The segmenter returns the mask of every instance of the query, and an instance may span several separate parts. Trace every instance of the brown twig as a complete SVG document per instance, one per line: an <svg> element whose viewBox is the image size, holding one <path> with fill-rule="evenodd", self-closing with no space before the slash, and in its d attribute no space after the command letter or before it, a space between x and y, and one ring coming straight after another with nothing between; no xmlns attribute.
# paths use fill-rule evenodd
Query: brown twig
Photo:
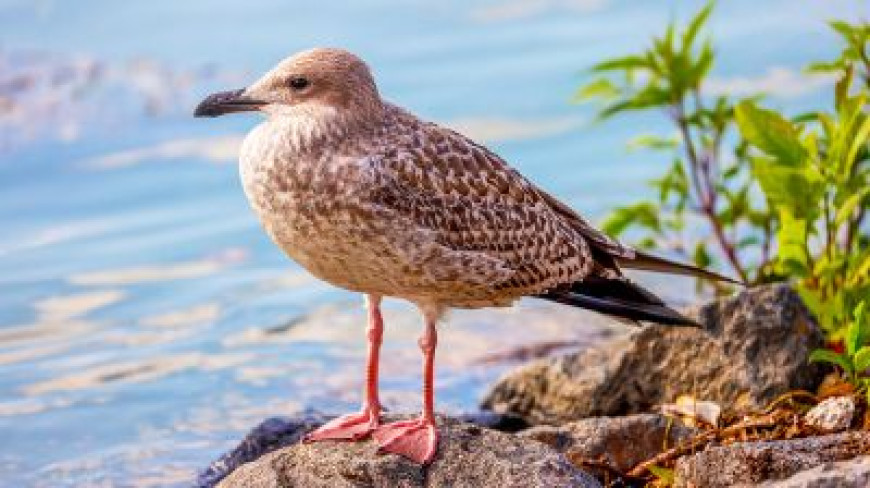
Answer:
<svg viewBox="0 0 870 488"><path fill-rule="evenodd" d="M781 411L777 411L760 417L748 419L727 427L707 431L691 439L640 463L627 472L627 476L639 478L644 476L651 466L670 462L688 453L693 452L715 440L727 439L736 435L746 434L747 429L754 429L774 427L787 417ZM746 436L746 440L750 440L750 436Z"/></svg>

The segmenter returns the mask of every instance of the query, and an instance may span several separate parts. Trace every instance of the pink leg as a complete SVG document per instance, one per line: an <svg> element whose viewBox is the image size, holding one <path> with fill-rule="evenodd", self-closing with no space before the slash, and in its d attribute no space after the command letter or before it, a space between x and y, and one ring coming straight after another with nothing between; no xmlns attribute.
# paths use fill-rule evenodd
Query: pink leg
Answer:
<svg viewBox="0 0 870 488"><path fill-rule="evenodd" d="M437 335L436 324L439 313L435 312L429 313L424 310L426 325L425 331L419 341L419 345L423 353L423 410L419 418L412 420L391 423L377 429L373 435L379 445L379 452L398 454L421 464L428 464L433 460L437 450L439 436L434 415L434 396L433 392L434 358L437 342Z"/></svg>
<svg viewBox="0 0 870 488"><path fill-rule="evenodd" d="M327 423L305 436L304 442L312 442L324 440L359 440L366 437L380 425L380 415L381 407L378 394L378 375L379 353L383 332L383 321L380 309L381 296L366 295L369 322L367 331L368 345L368 356L363 404L360 412L342 416Z"/></svg>

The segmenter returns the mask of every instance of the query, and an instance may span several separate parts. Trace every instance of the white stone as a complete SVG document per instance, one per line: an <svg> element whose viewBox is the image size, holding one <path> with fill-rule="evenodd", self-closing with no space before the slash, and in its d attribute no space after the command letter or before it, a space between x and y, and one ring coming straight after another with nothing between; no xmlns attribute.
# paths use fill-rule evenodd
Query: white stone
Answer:
<svg viewBox="0 0 870 488"><path fill-rule="evenodd" d="M826 433L840 432L849 429L855 415L857 405L854 398L850 396L841 396L826 399L814 407L806 414L805 419L807 424L820 430Z"/></svg>

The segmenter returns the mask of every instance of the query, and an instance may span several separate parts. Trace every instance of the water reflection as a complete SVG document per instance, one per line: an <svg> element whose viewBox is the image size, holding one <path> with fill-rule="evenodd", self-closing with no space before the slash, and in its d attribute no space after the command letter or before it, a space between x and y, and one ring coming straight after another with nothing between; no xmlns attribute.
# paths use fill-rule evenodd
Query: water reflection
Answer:
<svg viewBox="0 0 870 488"><path fill-rule="evenodd" d="M634 135L659 129L655 118L602 126L587 124L591 112L567 104L583 67L636 47L668 19L694 9L700 2L660 4L601 0L486 0L473 3L450 1L421 5L390 1L309 6L287 1L250 5L231 0L173 2L12 2L0 4L0 263L0 432L0 479L11 486L157 486L185 484L195 472L263 418L313 408L334 411L356 408L365 356L365 318L359 297L327 287L288 261L262 233L239 188L234 154L253 118L222 119L205 125L189 118L191 108L206 92L244 85L257 73L291 51L320 44L345 45L371 60L387 97L489 144L535 180L595 220L610 208L645 193L645 182L671 161L649 154L626 153L622 144ZM722 3L713 18L722 59L709 89L721 94L775 88L778 102L795 114L819 101L826 80L802 76L801 65L834 46L820 20L861 9L848 1L794 3L778 0L763 8L743 0ZM437 363L439 408L450 411L471 409L485 385L518 360L561 348L578 348L627 330L600 317L530 300L517 309L453 313L442 327ZM419 318L411 306L389 301L382 370L384 401L393 411L419 408ZM693 297L691 281L642 278L676 303ZM98 10L103 28L95 29L91 19Z"/></svg>

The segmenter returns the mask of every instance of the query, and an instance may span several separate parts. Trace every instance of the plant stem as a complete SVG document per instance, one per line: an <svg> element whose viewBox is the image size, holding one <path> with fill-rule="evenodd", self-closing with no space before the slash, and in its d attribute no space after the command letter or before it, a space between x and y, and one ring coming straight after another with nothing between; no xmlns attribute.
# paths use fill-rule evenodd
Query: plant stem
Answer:
<svg viewBox="0 0 870 488"><path fill-rule="evenodd" d="M709 181L710 176L709 169L703 171L698 155L686 118L684 100L680 99L674 106L675 120L682 138L685 149L692 181L698 200L698 206L705 217L711 225L715 238L733 269L744 283L748 282L747 273L740 263L733 244L727 239L723 228L716 215L716 194ZM701 173L706 177L706 185L702 184Z"/></svg>

